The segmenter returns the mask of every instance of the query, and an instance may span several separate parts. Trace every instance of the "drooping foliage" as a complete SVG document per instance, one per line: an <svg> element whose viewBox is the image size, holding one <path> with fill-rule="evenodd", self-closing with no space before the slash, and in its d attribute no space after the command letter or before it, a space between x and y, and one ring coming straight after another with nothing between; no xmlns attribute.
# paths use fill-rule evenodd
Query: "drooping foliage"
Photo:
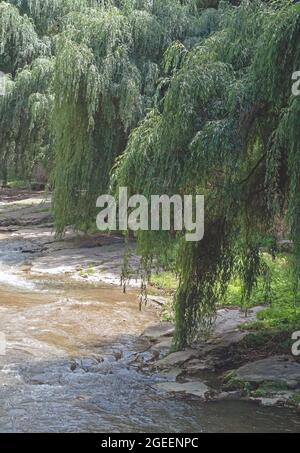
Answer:
<svg viewBox="0 0 300 453"><path fill-rule="evenodd" d="M19 72L14 80L8 83L6 89L6 95L0 98L0 147L1 151L0 156L3 160L2 167L2 171L6 172L8 165L13 163L18 172L24 176L29 175L34 165L38 162L43 162L46 168L51 160L51 141L49 129L49 121L53 107L53 95L51 92L51 80L53 76L53 61L50 59L37 59L31 66Z"/></svg>
<svg viewBox="0 0 300 453"><path fill-rule="evenodd" d="M300 266L300 206L299 99L291 94L292 72L300 70L300 5L286 0L221 1L206 0L12 0L0 3L0 70L8 74L6 96L0 97L0 160L6 164L12 162L28 175L37 160L53 166L54 204L57 230L60 234L69 223L82 228L94 220L96 197L109 190L116 191L119 186L128 186L130 193L153 194L205 194L205 238L200 243L186 243L183 234L160 232L139 232L138 240L145 267L149 268L154 259L175 264L181 281L175 302L177 330L176 348L190 343L212 324L217 303L225 296L228 282L237 274L243 282L243 298L245 307L259 276L265 278L266 298L270 289L269 273L261 253L261 238L267 235L274 238L271 253L275 252L278 220L283 218L294 245L294 292L298 290Z"/></svg>
<svg viewBox="0 0 300 453"><path fill-rule="evenodd" d="M53 96L51 88L52 70L51 52L49 42L38 37L33 22L26 16L22 16L16 7L6 2L0 2L0 69L2 73L6 74L5 95L0 97L0 150L1 176L4 183L6 182L8 168L13 163L15 167L20 169L24 175L29 173L35 162L42 157L47 160L50 146L49 121L50 115L53 108Z"/></svg>
<svg viewBox="0 0 300 453"><path fill-rule="evenodd" d="M164 52L175 39L192 39L204 32L200 20L192 12L191 3L169 0L158 0L154 2L129 0L120 2L102 2L95 8L87 8L79 13L74 11L65 17L63 31L57 39L57 50L55 76L55 89L56 99L54 115L55 125L55 141L57 161L55 176L55 209L58 228L61 232L68 223L83 225L85 219L90 219L95 209L95 201L97 194L106 192L109 184L109 174L115 158L123 152L126 146L129 133L145 115L146 111L152 108L160 75L160 63ZM113 3L120 5L118 9Z"/></svg>
<svg viewBox="0 0 300 453"><path fill-rule="evenodd" d="M299 52L300 5L283 2L244 1L238 8L223 4L219 8L220 20L218 30L189 50L178 44L166 53L166 70L170 72L171 63L176 62L175 69L168 79L168 89L155 108L131 135L126 151L118 162L115 172L115 179L119 185L128 185L132 192L141 192L148 196L152 193L200 193L206 196L205 238L201 243L187 244L183 239L176 259L181 283L176 298L177 337L175 346L181 347L194 340L199 332L199 326L206 327L213 318L216 305L226 293L226 287L232 275L239 275L244 283L243 298L246 305L259 276L264 276L266 284L266 297L270 288L269 274L260 252L261 238L268 234L275 238L279 217L285 215L290 233L295 245L295 261L294 290L298 290L300 256L299 251L299 186L300 180L299 157L299 99L291 95L291 76L300 67ZM147 250L155 251L155 236L142 234L141 242L154 241L151 246L141 248ZM162 254L161 244L156 253Z"/></svg>
<svg viewBox="0 0 300 453"><path fill-rule="evenodd" d="M22 16L17 8L5 2L0 2L0 64L2 71L15 74L17 70L32 62L36 58L40 56L46 56L48 53L47 43L40 39L37 34L33 22L26 16Z"/></svg>

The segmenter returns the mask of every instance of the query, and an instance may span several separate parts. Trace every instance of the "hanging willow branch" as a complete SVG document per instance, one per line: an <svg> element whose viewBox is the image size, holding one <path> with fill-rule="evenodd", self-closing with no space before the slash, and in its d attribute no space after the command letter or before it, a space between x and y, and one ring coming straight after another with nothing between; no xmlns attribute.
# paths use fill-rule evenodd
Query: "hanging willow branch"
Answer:
<svg viewBox="0 0 300 453"><path fill-rule="evenodd" d="M131 135L126 151L115 167L114 180L119 185L128 185L132 192L140 192L148 196L152 193L198 193L206 195L206 230L204 240L198 244L186 244L182 239L177 261L180 283L175 302L177 332L174 346L182 347L196 339L201 332L206 331L214 317L216 306L226 293L226 287L231 277L237 274L244 283L243 300L246 307L259 275L265 279L266 296L270 288L269 273L260 254L260 237L266 234L275 234L277 216L282 214L281 206L288 203L290 232L295 245L295 266L294 291L298 289L300 256L299 237L300 214L299 119L299 100L291 97L291 75L300 65L299 29L300 23L300 6L279 2L263 2L258 0L253 2L244 1L238 8L223 4L219 9L218 29L187 51L178 44L166 54L168 77L165 83L167 88L157 106ZM154 244L150 233L139 240Z"/></svg>

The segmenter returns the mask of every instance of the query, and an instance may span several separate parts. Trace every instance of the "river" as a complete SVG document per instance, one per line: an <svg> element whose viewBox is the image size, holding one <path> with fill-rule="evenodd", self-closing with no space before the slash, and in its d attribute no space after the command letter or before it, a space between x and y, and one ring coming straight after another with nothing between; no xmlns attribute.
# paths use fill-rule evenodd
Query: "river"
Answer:
<svg viewBox="0 0 300 453"><path fill-rule="evenodd" d="M150 307L139 311L136 292L132 290L125 294L119 288L102 284L86 285L65 280L63 276L37 278L18 272L21 259L20 251L8 233L0 236L0 332L6 336L6 354L0 356L0 432L91 432L114 433L131 432L156 433L169 432L175 433L190 432L300 432L300 417L288 409L264 408L252 403L227 401L215 403L201 403L198 399L182 398L159 392L155 386L163 378L156 374L144 374L132 365L136 353L145 349L147 345L140 335L146 327L158 320L157 311Z"/></svg>

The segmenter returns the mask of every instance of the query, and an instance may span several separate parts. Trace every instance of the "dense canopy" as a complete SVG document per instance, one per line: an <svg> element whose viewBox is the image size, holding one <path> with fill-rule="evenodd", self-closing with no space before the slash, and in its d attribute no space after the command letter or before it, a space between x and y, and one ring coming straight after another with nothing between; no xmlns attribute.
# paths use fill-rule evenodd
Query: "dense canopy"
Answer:
<svg viewBox="0 0 300 453"><path fill-rule="evenodd" d="M86 229L95 219L96 198L109 190L113 192L120 186L127 186L132 194L205 194L205 239L198 243L187 243L182 234L159 232L139 232L138 240L145 267L149 267L154 260L175 265L180 278L175 304L177 325L176 348L190 343L212 323L217 302L225 297L227 284L235 274L243 280L243 296L245 307L259 276L265 278L266 298L271 284L268 271L261 252L262 238L269 237L269 246L276 254L276 241L281 223L294 244L294 291L297 295L300 266L300 99L292 94L292 74L300 69L300 3L287 0L252 1L178 0L14 0L0 2L0 70L7 75L6 94L0 98L0 160L3 180L11 167L29 177L36 162L42 162L48 170L54 190L54 210L57 230L60 234L68 224Z"/></svg>

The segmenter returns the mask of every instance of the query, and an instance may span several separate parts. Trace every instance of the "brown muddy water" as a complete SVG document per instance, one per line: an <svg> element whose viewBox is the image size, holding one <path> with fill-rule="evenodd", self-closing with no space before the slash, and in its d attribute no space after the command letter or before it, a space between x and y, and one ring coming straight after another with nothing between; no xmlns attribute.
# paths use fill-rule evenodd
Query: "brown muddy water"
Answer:
<svg viewBox="0 0 300 453"><path fill-rule="evenodd" d="M261 408L254 404L239 402L201 403L196 399L185 399L158 392L154 386L164 378L155 375L144 374L131 365L138 352L147 349L147 344L139 336L147 326L158 320L158 312L149 307L140 312L136 293L130 292L125 295L117 287L95 286L72 284L59 280L35 280L17 273L21 258L18 249L0 240L0 332L5 334L7 342L5 355L0 356L0 432L100 432L104 433L131 432L160 432L300 432L300 418L293 412L285 409Z"/></svg>

